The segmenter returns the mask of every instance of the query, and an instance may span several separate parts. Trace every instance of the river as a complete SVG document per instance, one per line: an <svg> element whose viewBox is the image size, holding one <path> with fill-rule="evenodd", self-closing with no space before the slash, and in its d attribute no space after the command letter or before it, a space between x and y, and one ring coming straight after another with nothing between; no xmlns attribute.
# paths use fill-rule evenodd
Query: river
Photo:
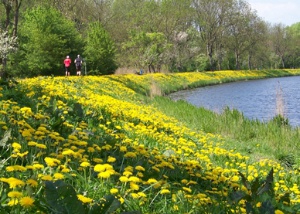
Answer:
<svg viewBox="0 0 300 214"><path fill-rule="evenodd" d="M295 127L300 127L300 76L293 76L291 77L286 77L262 79L259 80L243 81L227 83L216 85L197 88L189 90L178 91L169 95L171 99L175 100L182 99L198 107L202 107L220 113L227 107L231 109L236 109L244 114L244 116L250 119L257 119L263 122L265 122L271 119L279 113L283 114L285 118L287 118L290 124Z"/></svg>

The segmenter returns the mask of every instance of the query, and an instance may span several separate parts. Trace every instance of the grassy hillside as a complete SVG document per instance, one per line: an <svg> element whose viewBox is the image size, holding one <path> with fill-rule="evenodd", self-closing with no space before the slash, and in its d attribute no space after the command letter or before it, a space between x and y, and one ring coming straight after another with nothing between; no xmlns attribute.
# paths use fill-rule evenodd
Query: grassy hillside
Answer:
<svg viewBox="0 0 300 214"><path fill-rule="evenodd" d="M1 213L150 213L242 213L248 212L295 213L300 210L299 171L295 168L283 166L278 160L265 158L255 159L235 149L227 149L228 138L221 135L222 129L211 130L186 119L179 113L192 107L179 104L177 113L173 111L178 104L159 96L181 89L238 80L263 78L276 76L299 75L300 70L273 71L226 71L198 73L129 75L70 77L43 77L21 80L3 86L0 105L1 161L0 183L1 199ZM296 131L283 127L289 133ZM235 139L232 134L229 139Z"/></svg>

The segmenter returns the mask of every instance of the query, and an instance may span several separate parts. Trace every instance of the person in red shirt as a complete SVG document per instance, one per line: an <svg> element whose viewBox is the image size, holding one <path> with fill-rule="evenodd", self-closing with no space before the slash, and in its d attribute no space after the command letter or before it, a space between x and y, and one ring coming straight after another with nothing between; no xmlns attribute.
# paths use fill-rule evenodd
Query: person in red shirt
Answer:
<svg viewBox="0 0 300 214"><path fill-rule="evenodd" d="M71 60L69 56L66 56L66 59L64 61L65 70L65 74L66 76L70 76L70 70Z"/></svg>

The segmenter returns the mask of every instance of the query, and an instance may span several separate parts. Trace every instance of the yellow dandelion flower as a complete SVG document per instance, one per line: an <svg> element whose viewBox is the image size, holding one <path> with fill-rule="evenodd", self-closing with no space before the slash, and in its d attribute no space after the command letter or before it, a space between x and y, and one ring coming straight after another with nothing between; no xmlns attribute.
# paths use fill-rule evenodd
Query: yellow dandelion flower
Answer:
<svg viewBox="0 0 300 214"><path fill-rule="evenodd" d="M275 214L284 214L284 212L280 210L275 210Z"/></svg>
<svg viewBox="0 0 300 214"><path fill-rule="evenodd" d="M16 150L20 150L22 148L20 144L15 142L12 144L13 149Z"/></svg>
<svg viewBox="0 0 300 214"><path fill-rule="evenodd" d="M103 160L100 158L93 158L93 161L96 163L103 163Z"/></svg>
<svg viewBox="0 0 300 214"><path fill-rule="evenodd" d="M122 205L125 201L124 198L120 197L119 200Z"/></svg>
<svg viewBox="0 0 300 214"><path fill-rule="evenodd" d="M131 182L130 185L130 189L133 190L139 190L139 185L135 184L137 183Z"/></svg>
<svg viewBox="0 0 300 214"><path fill-rule="evenodd" d="M187 184L188 182L188 180L184 179L182 180L181 181L182 184Z"/></svg>
<svg viewBox="0 0 300 214"><path fill-rule="evenodd" d="M92 147L88 147L88 152L91 153L95 152L95 149Z"/></svg>
<svg viewBox="0 0 300 214"><path fill-rule="evenodd" d="M85 161L81 163L80 166L85 168L90 166L90 163Z"/></svg>
<svg viewBox="0 0 300 214"><path fill-rule="evenodd" d="M36 180L32 179L28 179L26 182L26 184L32 187L37 187L38 186L38 182Z"/></svg>
<svg viewBox="0 0 300 214"><path fill-rule="evenodd" d="M156 171L159 172L160 172L160 169L158 167L154 166L151 167L151 168Z"/></svg>
<svg viewBox="0 0 300 214"><path fill-rule="evenodd" d="M46 158L44 159L47 165L51 167L57 166L57 165L61 163L61 161L57 159L48 157L44 157Z"/></svg>
<svg viewBox="0 0 300 214"><path fill-rule="evenodd" d="M118 189L114 188L112 188L111 190L110 188L110 193L113 194L115 194L119 192Z"/></svg>
<svg viewBox="0 0 300 214"><path fill-rule="evenodd" d="M113 170L113 166L109 164L97 164L96 166L95 164L94 171L98 172L102 172L106 170L108 171L109 170Z"/></svg>
<svg viewBox="0 0 300 214"><path fill-rule="evenodd" d="M15 171L19 171L23 172L27 170L27 168L23 166L17 165L13 165L15 166L10 166L6 167L6 171L10 172Z"/></svg>
<svg viewBox="0 0 300 214"><path fill-rule="evenodd" d="M106 171L98 173L98 178L102 178L106 179L110 177L111 175L110 171Z"/></svg>
<svg viewBox="0 0 300 214"><path fill-rule="evenodd" d="M17 153L17 156L22 158L28 154L30 152L27 151L23 153Z"/></svg>
<svg viewBox="0 0 300 214"><path fill-rule="evenodd" d="M37 143L33 141L29 141L31 142L28 142L28 146L36 146L37 144Z"/></svg>
<svg viewBox="0 0 300 214"><path fill-rule="evenodd" d="M94 166L94 171L97 172L102 172L106 170L106 168L104 164L98 164Z"/></svg>
<svg viewBox="0 0 300 214"><path fill-rule="evenodd" d="M147 183L152 184L159 182L155 179L153 178L149 178L151 179L148 179Z"/></svg>
<svg viewBox="0 0 300 214"><path fill-rule="evenodd" d="M86 146L89 144L85 141L76 141L76 144L79 146Z"/></svg>
<svg viewBox="0 0 300 214"><path fill-rule="evenodd" d="M126 152L128 153L124 154L124 157L129 158L135 158L137 156L136 153L132 152Z"/></svg>
<svg viewBox="0 0 300 214"><path fill-rule="evenodd" d="M68 139L71 140L77 141L79 139L74 135L70 135L69 134Z"/></svg>
<svg viewBox="0 0 300 214"><path fill-rule="evenodd" d="M140 178L139 178L135 176L130 176L128 180L132 182L140 182Z"/></svg>
<svg viewBox="0 0 300 214"><path fill-rule="evenodd" d="M40 169L44 169L44 165L40 164L33 164L33 167L35 170Z"/></svg>
<svg viewBox="0 0 300 214"><path fill-rule="evenodd" d="M182 187L183 190L189 193L193 192L192 191L191 189L186 187Z"/></svg>
<svg viewBox="0 0 300 214"><path fill-rule="evenodd" d="M13 158L17 158L19 156L16 154L12 153L10 157Z"/></svg>
<svg viewBox="0 0 300 214"><path fill-rule="evenodd" d="M19 198L23 196L24 195L20 192L16 191L12 191L8 193L8 197L13 198Z"/></svg>
<svg viewBox="0 0 300 214"><path fill-rule="evenodd" d="M23 207L27 208L33 206L34 202L34 199L30 197L27 196L20 199L20 205Z"/></svg>
<svg viewBox="0 0 300 214"><path fill-rule="evenodd" d="M42 144L36 144L36 147L42 149L47 149L46 145Z"/></svg>
<svg viewBox="0 0 300 214"><path fill-rule="evenodd" d="M156 188L160 188L162 184L161 182L158 182L154 184L153 187Z"/></svg>
<svg viewBox="0 0 300 214"><path fill-rule="evenodd" d="M143 173L142 172L138 172L137 175L137 176L141 178L144 177Z"/></svg>
<svg viewBox="0 0 300 214"><path fill-rule="evenodd" d="M116 158L109 156L107 162L112 163L116 161Z"/></svg>
<svg viewBox="0 0 300 214"><path fill-rule="evenodd" d="M131 193L131 196L133 199L137 199L141 197L136 193Z"/></svg>
<svg viewBox="0 0 300 214"><path fill-rule="evenodd" d="M139 171L145 171L145 168L141 166L136 166L135 169Z"/></svg>
<svg viewBox="0 0 300 214"><path fill-rule="evenodd" d="M140 192L136 193L141 197L144 198L148 197L147 196L144 192Z"/></svg>
<svg viewBox="0 0 300 214"><path fill-rule="evenodd" d="M103 146L102 145L102 149L109 151L112 147L111 145L107 144Z"/></svg>
<svg viewBox="0 0 300 214"><path fill-rule="evenodd" d="M40 136L44 136L46 134L44 132L37 130L35 133L35 135Z"/></svg>
<svg viewBox="0 0 300 214"><path fill-rule="evenodd" d="M64 175L60 173L54 173L53 177L54 177L55 180L60 180L64 179Z"/></svg>
<svg viewBox="0 0 300 214"><path fill-rule="evenodd" d="M121 146L120 149L121 152L126 152L127 151L127 147L125 146Z"/></svg>
<svg viewBox="0 0 300 214"><path fill-rule="evenodd" d="M14 167L12 166L8 166L7 168L6 166L6 171L9 172L13 172L14 171Z"/></svg>
<svg viewBox="0 0 300 214"><path fill-rule="evenodd" d="M18 199L17 199L14 198L10 200L7 205L10 206L14 206L18 205L19 202Z"/></svg>
<svg viewBox="0 0 300 214"><path fill-rule="evenodd" d="M43 175L41 178L42 180L47 181L52 181L53 180L51 176L52 175Z"/></svg>
<svg viewBox="0 0 300 214"><path fill-rule="evenodd" d="M33 136L32 135L31 132L27 129L22 131L22 136L26 138L29 137Z"/></svg>
<svg viewBox="0 0 300 214"><path fill-rule="evenodd" d="M124 171L128 171L133 172L133 167L132 166L128 166L124 168Z"/></svg>
<svg viewBox="0 0 300 214"><path fill-rule="evenodd" d="M65 168L61 170L61 172L66 173L70 172L70 169L66 168Z"/></svg>
<svg viewBox="0 0 300 214"><path fill-rule="evenodd" d="M232 177L231 180L232 182L236 182L239 181L239 176L236 176L236 175Z"/></svg>
<svg viewBox="0 0 300 214"><path fill-rule="evenodd" d="M79 200L83 203L89 203L93 202L93 199L86 197L80 194L77 195L77 196Z"/></svg>
<svg viewBox="0 0 300 214"><path fill-rule="evenodd" d="M68 149L64 151L63 150L62 155L66 156L70 155L74 155L75 152L73 150L69 149Z"/></svg>
<svg viewBox="0 0 300 214"><path fill-rule="evenodd" d="M25 183L21 180L11 177L9 178L1 178L0 181L2 181L8 183L11 189L13 189L17 187L21 187L25 185Z"/></svg>
<svg viewBox="0 0 300 214"><path fill-rule="evenodd" d="M120 181L124 183L128 182L128 178L125 176L121 176L119 179Z"/></svg>
<svg viewBox="0 0 300 214"><path fill-rule="evenodd" d="M170 194L170 190L166 189L162 189L160 192L160 194Z"/></svg>
<svg viewBox="0 0 300 214"><path fill-rule="evenodd" d="M179 209L178 205L173 205L173 209L174 211L178 211Z"/></svg>
<svg viewBox="0 0 300 214"><path fill-rule="evenodd" d="M125 171L124 170L123 175L128 177L133 174L133 173L129 171Z"/></svg>

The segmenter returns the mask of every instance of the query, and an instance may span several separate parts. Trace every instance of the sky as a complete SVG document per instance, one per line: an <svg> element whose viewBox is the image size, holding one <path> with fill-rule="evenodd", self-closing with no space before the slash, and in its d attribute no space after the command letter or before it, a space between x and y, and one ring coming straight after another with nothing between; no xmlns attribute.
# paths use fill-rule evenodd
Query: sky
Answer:
<svg viewBox="0 0 300 214"><path fill-rule="evenodd" d="M256 11L258 16L262 18L265 21L272 24L278 24L280 23L289 26L298 22L300 22L300 0L246 0L250 5L252 9Z"/></svg>

